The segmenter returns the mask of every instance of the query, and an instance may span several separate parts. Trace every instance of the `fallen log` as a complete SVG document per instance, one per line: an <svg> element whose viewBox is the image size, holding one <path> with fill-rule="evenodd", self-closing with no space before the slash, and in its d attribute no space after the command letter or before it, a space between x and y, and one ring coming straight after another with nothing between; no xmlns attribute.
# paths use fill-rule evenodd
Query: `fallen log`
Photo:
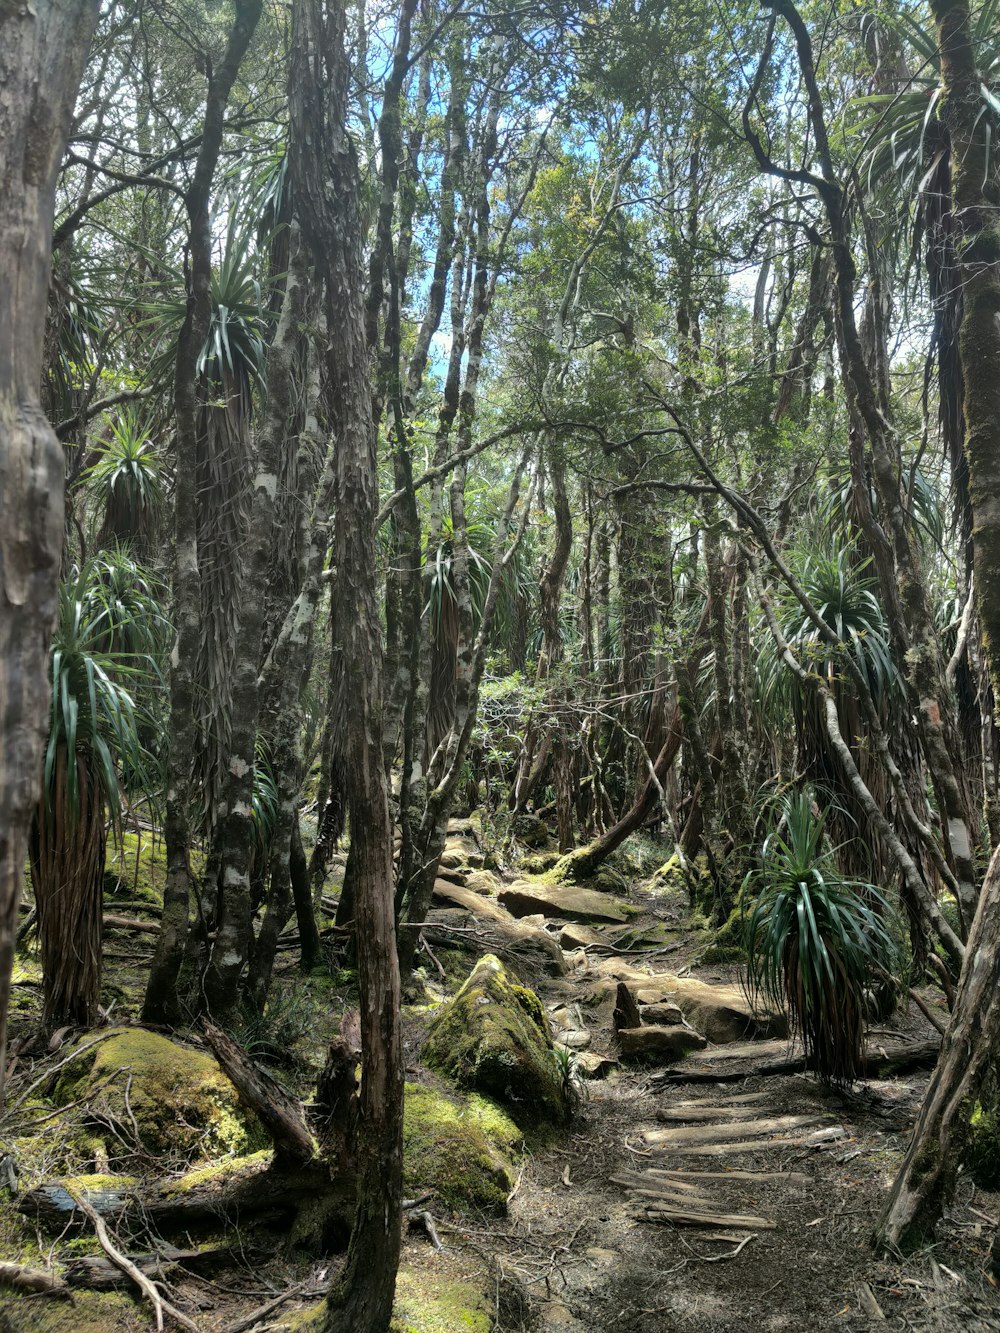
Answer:
<svg viewBox="0 0 1000 1333"><path fill-rule="evenodd" d="M165 1245L160 1249L152 1252L127 1255L128 1261L149 1278L157 1279L178 1267L196 1270L220 1266L230 1262L244 1262L251 1256L246 1249L235 1249L229 1246L212 1246L184 1250ZM62 1259L67 1283L71 1286L97 1290L111 1290L129 1288L133 1280L105 1255L74 1255Z"/></svg>
<svg viewBox="0 0 1000 1333"><path fill-rule="evenodd" d="M721 1083L740 1081L748 1078L786 1075L809 1071L812 1067L804 1054L774 1060L742 1065L756 1054L772 1052L776 1046L788 1050L784 1042L745 1043L738 1049L724 1047L701 1053L690 1065L661 1071L650 1078L650 1086L656 1090L680 1084ZM862 1060L862 1077L869 1079L905 1074L918 1069L929 1068L936 1063L941 1043L936 1039L902 1044L890 1047L869 1047ZM739 1068L726 1068L727 1064L740 1064Z"/></svg>
<svg viewBox="0 0 1000 1333"><path fill-rule="evenodd" d="M257 1115L275 1145L276 1163L307 1163L316 1156L316 1144L303 1116L301 1103L282 1088L268 1073L252 1062L240 1046L207 1019L202 1019L201 1032L223 1071L234 1085L242 1101Z"/></svg>
<svg viewBox="0 0 1000 1333"><path fill-rule="evenodd" d="M666 1148L681 1147L730 1141L768 1138L775 1134L804 1128L822 1122L823 1116L815 1115L797 1115L697 1125L691 1125L648 1131L643 1136L645 1143Z"/></svg>
<svg viewBox="0 0 1000 1333"><path fill-rule="evenodd" d="M650 1206L641 1213L643 1220L689 1227L719 1227L751 1231L776 1229L776 1223L771 1219L750 1215L727 1214L714 1212L700 1212L693 1210L663 1206Z"/></svg>
<svg viewBox="0 0 1000 1333"><path fill-rule="evenodd" d="M69 1286L66 1281L54 1274L45 1270L30 1268L14 1262L0 1262L0 1286L8 1286L23 1290L41 1294L57 1296L66 1298L70 1296Z"/></svg>

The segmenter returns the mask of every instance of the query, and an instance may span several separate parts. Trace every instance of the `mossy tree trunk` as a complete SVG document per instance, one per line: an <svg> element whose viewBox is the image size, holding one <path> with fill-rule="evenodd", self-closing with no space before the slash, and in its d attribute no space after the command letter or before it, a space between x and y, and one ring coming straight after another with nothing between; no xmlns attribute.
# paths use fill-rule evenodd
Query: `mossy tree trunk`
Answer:
<svg viewBox="0 0 1000 1333"><path fill-rule="evenodd" d="M289 87L291 171L302 230L324 286L328 334L326 365L335 449L337 509L335 522L336 612L340 623L345 688L347 777L355 879L355 899L363 1072L358 1141L358 1200L346 1262L329 1287L324 1324L329 1333L363 1329L381 1333L389 1326L401 1243L403 1084L399 976L395 948L392 873L392 836L382 738L382 652L376 580L375 523L378 501L361 242L359 166L346 122L350 68L345 47L346 7L342 0L294 0Z"/></svg>
<svg viewBox="0 0 1000 1333"><path fill-rule="evenodd" d="M931 0L941 55L942 115L951 136L953 181L958 238L957 251L964 309L960 337L964 384L966 457L969 465L976 597L994 692L1000 687L1000 320L1000 169L996 146L1000 135L1000 118L981 96L985 82L976 65L968 0ZM951 1022L906 1155L878 1229L877 1240L896 1247L909 1247L926 1239L932 1232L952 1189L970 1112L1000 1041L1000 848L992 857L969 937Z"/></svg>
<svg viewBox="0 0 1000 1333"><path fill-rule="evenodd" d="M83 65L98 16L98 0L36 0L30 4L0 0L0 269L0 563L0 1097L5 1077L7 1007L28 831L38 796L49 692L48 649L57 609L57 587L63 539L64 454L40 404L45 316L50 270L55 187Z"/></svg>

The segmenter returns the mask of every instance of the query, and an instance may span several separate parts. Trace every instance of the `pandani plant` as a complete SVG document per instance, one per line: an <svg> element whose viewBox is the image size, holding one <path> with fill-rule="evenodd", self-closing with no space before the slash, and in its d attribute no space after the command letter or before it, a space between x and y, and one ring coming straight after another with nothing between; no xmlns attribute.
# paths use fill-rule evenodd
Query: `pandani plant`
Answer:
<svg viewBox="0 0 1000 1333"><path fill-rule="evenodd" d="M780 819L761 847L759 864L748 872L742 886L747 962L743 984L754 1007L787 1012L792 1036L802 1037L808 1062L826 1082L847 1087L860 1077L869 997L897 967L898 953L890 927L892 912L886 899L874 885L846 878L838 871L837 854L826 835L826 813L819 811L811 790L799 790L779 797Z"/></svg>
<svg viewBox="0 0 1000 1333"><path fill-rule="evenodd" d="M102 967L102 889L109 822L116 835L120 830L124 771L132 783L142 783L150 765L141 740L134 691L156 677L155 663L148 653L131 651L134 644L145 640L148 627L163 621L158 606L141 579L128 598L115 594L107 556L73 569L61 589L58 620L52 649L49 733L44 759L43 782L29 841L30 874L37 908L46 1026L69 1023L89 1026L97 1019Z"/></svg>

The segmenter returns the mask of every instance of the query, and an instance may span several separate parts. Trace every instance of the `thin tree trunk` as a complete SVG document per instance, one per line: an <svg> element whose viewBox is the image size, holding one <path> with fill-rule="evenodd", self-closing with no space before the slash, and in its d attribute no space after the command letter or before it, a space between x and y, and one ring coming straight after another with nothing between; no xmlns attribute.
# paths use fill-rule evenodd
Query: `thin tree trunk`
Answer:
<svg viewBox="0 0 1000 1333"><path fill-rule="evenodd" d="M223 60L210 77L201 143L192 181L184 201L189 223L190 269L186 316L178 338L174 383L176 484L175 489L174 615L175 639L170 671L170 738L164 820L167 867L161 928L146 990L142 1016L146 1022L177 1022L182 1014L177 982L187 940L193 880L190 865L190 788L197 733L194 669L199 650L201 598L196 485L199 431L198 360L210 330L212 314L211 278L212 272L211 191L223 139L225 112L231 90L261 14L264 0L235 0L235 14Z"/></svg>
<svg viewBox="0 0 1000 1333"><path fill-rule="evenodd" d="M38 799L49 695L48 649L55 618L64 521L64 458L54 431L43 415L40 399L46 302L49 284L55 185L83 66L98 16L99 0L36 0L31 4L1 0L0 5L0 337L0 1100L3 1094L9 990L29 826Z"/></svg>
<svg viewBox="0 0 1000 1333"><path fill-rule="evenodd" d="M328 1333L385 1332L390 1322L401 1241L403 1068L400 1026L400 987L395 947L392 882L392 836L382 746L382 656L376 584L375 520L378 505L375 444L369 383L359 209L360 176L346 122L349 69L345 48L346 8L342 0L294 0L290 82L292 170L303 231L325 285L328 332L327 368L337 449L336 594L348 702L346 740L352 855L356 868L356 918L363 1068L359 1129L357 1209L346 1261L329 1288L324 1326Z"/></svg>

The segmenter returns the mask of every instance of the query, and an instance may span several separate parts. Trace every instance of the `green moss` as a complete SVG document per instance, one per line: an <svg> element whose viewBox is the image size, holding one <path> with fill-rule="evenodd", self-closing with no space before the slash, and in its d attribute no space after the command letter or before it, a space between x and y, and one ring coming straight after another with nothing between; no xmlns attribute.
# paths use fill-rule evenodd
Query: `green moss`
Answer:
<svg viewBox="0 0 1000 1333"><path fill-rule="evenodd" d="M407 1084L404 1107L404 1187L410 1195L432 1186L440 1200L454 1209L469 1206L497 1212L503 1212L513 1182L510 1157L523 1146L523 1136L507 1115L496 1105L476 1095L463 1100L420 1085Z"/></svg>
<svg viewBox="0 0 1000 1333"><path fill-rule="evenodd" d="M124 831L118 844L109 839L105 868L104 887L109 900L116 898L158 905L162 904L166 872L166 849L162 836L155 837L150 831L143 830L138 833ZM194 873L199 876L204 870L205 854L197 849L192 849L191 862Z"/></svg>
<svg viewBox="0 0 1000 1333"><path fill-rule="evenodd" d="M489 1333L491 1326L486 1300L482 1291L477 1285L463 1278L444 1277L437 1271L426 1272L405 1265L400 1268L397 1278L395 1305L389 1333ZM319 1302L282 1316L279 1326L288 1333L316 1333L323 1327L324 1303Z"/></svg>
<svg viewBox="0 0 1000 1333"><path fill-rule="evenodd" d="M139 1307L127 1294L103 1293L75 1290L72 1306L68 1301L39 1298L26 1293L4 1296L1 1301L0 1326L4 1333L120 1333L135 1333L136 1329L146 1326L139 1315Z"/></svg>
<svg viewBox="0 0 1000 1333"><path fill-rule="evenodd" d="M54 1092L57 1105L88 1098L92 1089L123 1068L97 1095L123 1125L130 1127L134 1118L143 1150L152 1154L207 1158L244 1154L262 1146L267 1139L257 1120L240 1106L235 1089L211 1056L141 1028L121 1028L107 1039L85 1050L64 1068ZM121 1155L121 1144L116 1139L107 1144L112 1155Z"/></svg>
<svg viewBox="0 0 1000 1333"><path fill-rule="evenodd" d="M390 1333L490 1333L490 1318L482 1291L473 1283L460 1279L444 1279L434 1273L404 1267L400 1269L397 1280L393 1320L390 1326Z"/></svg>
<svg viewBox="0 0 1000 1333"><path fill-rule="evenodd" d="M726 921L714 934L710 944L701 955L700 961L704 963L729 964L744 962L746 958L745 941L747 914L747 908L738 904L734 907Z"/></svg>
<svg viewBox="0 0 1000 1333"><path fill-rule="evenodd" d="M1000 1190L1000 1108L985 1109L978 1101L971 1116L964 1157L965 1166L975 1183L981 1188L992 1191Z"/></svg>
<svg viewBox="0 0 1000 1333"><path fill-rule="evenodd" d="M213 1184L222 1184L233 1177L255 1166L264 1167L272 1158L271 1149L263 1149L258 1152L213 1163L187 1172L164 1187L164 1195L180 1195Z"/></svg>
<svg viewBox="0 0 1000 1333"><path fill-rule="evenodd" d="M544 874L555 866L560 859L560 854L556 852L535 852L522 857L518 864L518 869L526 874Z"/></svg>
<svg viewBox="0 0 1000 1333"><path fill-rule="evenodd" d="M423 1054L426 1062L454 1079L462 1088L483 1093L505 1105L518 1123L563 1122L567 1115L566 1101L555 1064L548 1021L541 1003L531 990L511 982L498 958L489 954L478 963L453 1000L443 1005L431 1023Z"/></svg>
<svg viewBox="0 0 1000 1333"><path fill-rule="evenodd" d="M109 1191L127 1192L139 1183L137 1176L103 1173L88 1173L63 1178L62 1182L69 1193L97 1193Z"/></svg>

